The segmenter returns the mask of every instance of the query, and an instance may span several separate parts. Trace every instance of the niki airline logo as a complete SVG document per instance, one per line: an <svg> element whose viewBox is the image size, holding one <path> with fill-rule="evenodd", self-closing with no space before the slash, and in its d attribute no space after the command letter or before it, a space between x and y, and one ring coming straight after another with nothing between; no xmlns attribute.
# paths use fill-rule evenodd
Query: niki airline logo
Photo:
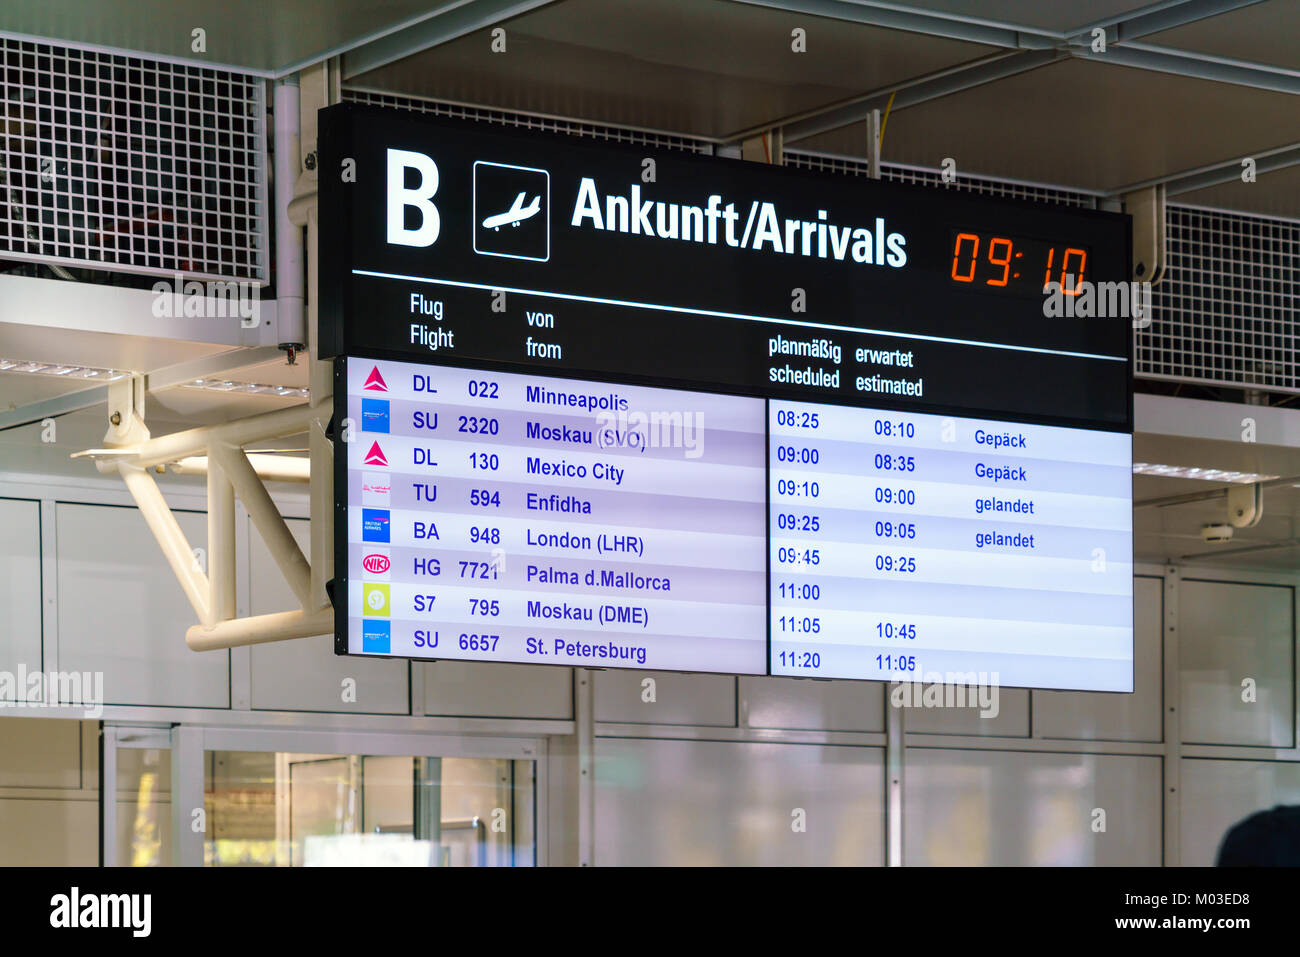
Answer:
<svg viewBox="0 0 1300 957"><path fill-rule="evenodd" d="M362 464L369 466L375 466L388 467L389 463L378 441L375 441L366 454Z"/></svg>
<svg viewBox="0 0 1300 957"><path fill-rule="evenodd" d="M362 566L365 572L373 576L383 576L389 573L391 569L391 560L387 551L373 550L364 555L362 562Z"/></svg>
<svg viewBox="0 0 1300 957"><path fill-rule="evenodd" d="M377 366L374 366L362 386L363 390L370 391L387 393L389 390L387 385Z"/></svg>

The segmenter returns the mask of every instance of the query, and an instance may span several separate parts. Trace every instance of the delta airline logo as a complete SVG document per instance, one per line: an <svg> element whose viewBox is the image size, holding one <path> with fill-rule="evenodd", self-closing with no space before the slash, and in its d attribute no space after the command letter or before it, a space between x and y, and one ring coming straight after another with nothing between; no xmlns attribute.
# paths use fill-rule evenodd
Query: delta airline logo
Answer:
<svg viewBox="0 0 1300 957"><path fill-rule="evenodd" d="M377 366L373 367L362 387L363 390L387 393L389 390L387 384Z"/></svg>
<svg viewBox="0 0 1300 957"><path fill-rule="evenodd" d="M368 574L379 576L387 574L391 568L391 560L388 554L380 551L374 551L365 555L362 560L362 567Z"/></svg>
<svg viewBox="0 0 1300 957"><path fill-rule="evenodd" d="M363 464L369 466L375 466L388 467L389 463L378 441L374 442L364 458Z"/></svg>

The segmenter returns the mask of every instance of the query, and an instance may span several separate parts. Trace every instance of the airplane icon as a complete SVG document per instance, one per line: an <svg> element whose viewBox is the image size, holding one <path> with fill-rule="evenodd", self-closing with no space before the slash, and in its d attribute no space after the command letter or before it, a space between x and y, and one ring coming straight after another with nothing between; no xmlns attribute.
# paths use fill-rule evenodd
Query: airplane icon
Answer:
<svg viewBox="0 0 1300 957"><path fill-rule="evenodd" d="M498 231L502 226L511 225L517 228L522 220L529 219L540 211L540 195L534 197L527 207L523 206L526 192L520 192L515 199L513 205L508 211L487 217L482 224L483 228Z"/></svg>

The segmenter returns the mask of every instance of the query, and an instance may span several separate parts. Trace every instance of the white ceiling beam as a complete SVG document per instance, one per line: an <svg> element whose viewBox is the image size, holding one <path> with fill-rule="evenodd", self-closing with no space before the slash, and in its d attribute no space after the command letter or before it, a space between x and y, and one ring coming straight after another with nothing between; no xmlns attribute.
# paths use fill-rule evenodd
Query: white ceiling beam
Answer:
<svg viewBox="0 0 1300 957"><path fill-rule="evenodd" d="M341 77L344 82L397 61L548 5L556 0L460 0L443 6L382 35L340 51L342 55Z"/></svg>
<svg viewBox="0 0 1300 957"><path fill-rule="evenodd" d="M244 329L239 317L213 318L229 304L222 300L204 297L200 305L206 317L178 317L154 315L158 295L151 290L0 274L0 322L90 332L108 333L231 346L253 347L278 343L275 301L258 301L260 325ZM159 279L171 288L175 280Z"/></svg>

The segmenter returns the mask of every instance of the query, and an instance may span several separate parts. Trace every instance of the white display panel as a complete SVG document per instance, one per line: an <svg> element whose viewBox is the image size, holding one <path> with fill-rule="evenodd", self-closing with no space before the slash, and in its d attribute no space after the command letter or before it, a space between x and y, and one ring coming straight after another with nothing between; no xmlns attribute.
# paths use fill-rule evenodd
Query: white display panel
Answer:
<svg viewBox="0 0 1300 957"><path fill-rule="evenodd" d="M353 358L346 362L346 538L339 566L345 569L346 631L338 646L346 653L657 670L954 683L1103 691L1133 690L1131 437L1127 434Z"/></svg>
<svg viewBox="0 0 1300 957"><path fill-rule="evenodd" d="M347 407L354 433L347 447L347 651L356 654L754 674L766 673L766 543L765 410L761 399L355 359L347 363Z"/></svg>
<svg viewBox="0 0 1300 957"><path fill-rule="evenodd" d="M771 602L772 674L905 681L934 681L1077 690L1132 691L1132 588L1131 437L1127 434L770 400Z"/></svg>

